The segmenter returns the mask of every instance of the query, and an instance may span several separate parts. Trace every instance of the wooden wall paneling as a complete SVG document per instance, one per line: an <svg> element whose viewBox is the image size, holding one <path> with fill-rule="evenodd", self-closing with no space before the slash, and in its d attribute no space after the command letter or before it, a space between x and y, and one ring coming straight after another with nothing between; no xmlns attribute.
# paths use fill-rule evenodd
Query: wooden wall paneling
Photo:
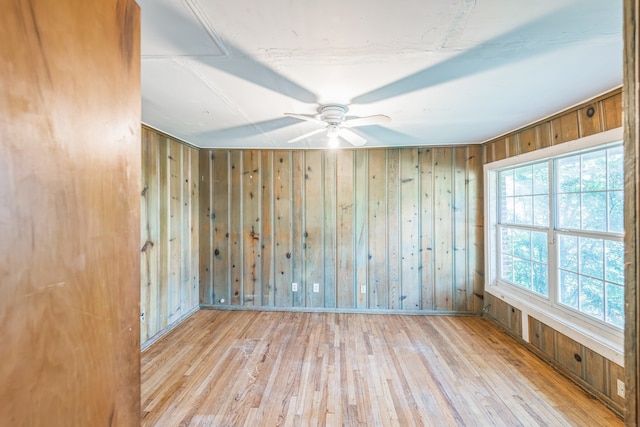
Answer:
<svg viewBox="0 0 640 427"><path fill-rule="evenodd" d="M199 283L199 300L200 304L214 304L213 293L213 251L214 245L212 237L212 231L213 213L211 203L211 193L213 186L211 174L212 172L212 160L213 152L209 150L200 150L199 155L199 179L200 189L199 196L200 200L199 207Z"/></svg>
<svg viewBox="0 0 640 427"><path fill-rule="evenodd" d="M536 149L537 129L536 127L533 127L523 130L518 134L519 148L519 153L525 153L533 151Z"/></svg>
<svg viewBox="0 0 640 427"><path fill-rule="evenodd" d="M418 148L405 148L400 151L400 232L401 298L400 309L419 310L421 306L421 295L420 268L421 264L420 247L420 181Z"/></svg>
<svg viewBox="0 0 640 427"><path fill-rule="evenodd" d="M261 305L262 280L261 275L262 271L261 246L261 214L260 195L261 153L257 150L247 150L243 152L242 171L242 228L243 238L242 253L243 275L242 300L244 305Z"/></svg>
<svg viewBox="0 0 640 427"><path fill-rule="evenodd" d="M336 195L337 210L336 245L337 251L336 274L337 278L336 297L336 308L351 308L355 307L354 294L354 240L353 236L354 208L354 191L353 187L354 177L354 150L339 150L337 154L337 172Z"/></svg>
<svg viewBox="0 0 640 427"><path fill-rule="evenodd" d="M529 342L535 347L541 351L542 345L541 333L540 328L541 322L533 317L529 316L528 319L528 326ZM485 296L486 302L489 298L493 299L490 293Z"/></svg>
<svg viewBox="0 0 640 427"><path fill-rule="evenodd" d="M594 102L578 110L579 130L580 137L588 136L597 133L602 132L601 119L601 102Z"/></svg>
<svg viewBox="0 0 640 427"><path fill-rule="evenodd" d="M469 221L468 215L467 196L467 147L453 147L453 205L452 209L453 225L453 280L454 292L453 296L454 300L453 306L455 311L469 311L472 293L471 284L468 280L467 250Z"/></svg>
<svg viewBox="0 0 640 427"><path fill-rule="evenodd" d="M510 157L520 154L519 137L519 133L515 133L505 138L506 150L507 156Z"/></svg>
<svg viewBox="0 0 640 427"><path fill-rule="evenodd" d="M433 310L435 306L434 262L434 210L433 163L432 149L426 148L420 151L420 178L421 202L420 235L421 241L420 245L421 251L421 273L420 277L421 287L421 310Z"/></svg>
<svg viewBox="0 0 640 427"><path fill-rule="evenodd" d="M158 321L157 330L160 331L164 329L168 326L169 310L169 294L170 288L169 284L171 275L170 252L169 234L170 210L170 162L169 139L163 136L159 138L160 176L159 194L160 200L160 247L159 251L160 263L160 273L158 291L159 295L158 302L159 307L158 314Z"/></svg>
<svg viewBox="0 0 640 427"><path fill-rule="evenodd" d="M537 130L536 134L537 138L536 143L536 149L546 148L552 145L552 131L551 122L547 121L540 124L536 126L536 130Z"/></svg>
<svg viewBox="0 0 640 427"><path fill-rule="evenodd" d="M368 166L368 150L354 150L354 240L355 306L359 309L366 309L368 306L368 296L371 291L369 285L368 268L368 204L367 200L368 192L367 184Z"/></svg>
<svg viewBox="0 0 640 427"><path fill-rule="evenodd" d="M434 192L435 196L434 211L435 227L434 239L435 243L434 250L436 295L435 306L437 310L453 311L453 256L452 201L453 185L452 162L453 148L435 148L433 152L434 160Z"/></svg>
<svg viewBox="0 0 640 427"><path fill-rule="evenodd" d="M483 306L484 280L484 198L483 194L484 186L482 155L482 146L475 145L468 148L468 155L466 164L467 176L467 199L468 233L467 259L468 264L467 279L469 283L470 296L468 309L475 313L480 313Z"/></svg>
<svg viewBox="0 0 640 427"><path fill-rule="evenodd" d="M609 130L617 128L623 125L622 121L623 117L623 100L622 93L619 93L607 98L606 98L601 101L602 105L604 121L604 131Z"/></svg>
<svg viewBox="0 0 640 427"><path fill-rule="evenodd" d="M323 227L324 233L323 237L324 253L324 284L323 288L324 296L324 307L336 308L336 295L337 277L336 262L337 256L336 241L337 237L336 233L337 227L336 219L337 199L336 177L337 175L337 159L335 150L323 151L323 192L324 222Z"/></svg>
<svg viewBox="0 0 640 427"><path fill-rule="evenodd" d="M190 303L191 299L191 260L193 256L191 245L191 197L190 178L191 174L190 155L190 148L181 144L180 175L180 239L181 243L180 266L180 291L181 313L187 313L191 307Z"/></svg>
<svg viewBox="0 0 640 427"><path fill-rule="evenodd" d="M638 118L640 114L640 74L639 63L640 29L638 25L640 6L640 0L630 0L623 3L623 34L624 38L623 91L620 95L604 101L605 130L615 128L619 120L624 127L625 189L624 194L625 216L624 220L625 270L625 371L621 371L610 365L610 373L611 389L615 390L615 378L621 378L620 374L624 372L626 399L624 403L626 425L633 426L640 424L640 354L638 350L638 335L640 335L640 294L638 290L640 255L637 244L640 237L639 219L640 183L640 124ZM620 398L612 390L612 398L619 403Z"/></svg>
<svg viewBox="0 0 640 427"><path fill-rule="evenodd" d="M579 135L578 116L577 111L570 111L572 112L565 113L551 121L553 137L553 143L554 145L565 142L578 139Z"/></svg>
<svg viewBox="0 0 640 427"><path fill-rule="evenodd" d="M304 209L305 203L305 151L301 150L295 150L292 155L292 225L292 281L298 283L298 292L292 292L293 302L293 307L304 307L306 302L305 263L304 235L305 223Z"/></svg>
<svg viewBox="0 0 640 427"><path fill-rule="evenodd" d="M606 380L606 360L604 357L588 348L584 347L583 350L583 356L584 354L583 363L584 367L583 372L583 379L590 385L596 389L602 391L604 395L607 387Z"/></svg>
<svg viewBox="0 0 640 427"><path fill-rule="evenodd" d="M400 149L388 149L387 156L387 216L388 220L387 233L387 238L388 246L386 259L388 264L388 281L389 309L398 309L400 305L401 291L400 252L400 213L399 209L400 203Z"/></svg>
<svg viewBox="0 0 640 427"><path fill-rule="evenodd" d="M142 187L141 216L142 220L141 231L141 342L145 342L149 338L159 332L159 305L159 246L160 238L159 234L160 228L159 221L160 217L159 206L159 147L157 134L151 132L146 129L142 129Z"/></svg>
<svg viewBox="0 0 640 427"><path fill-rule="evenodd" d="M262 282L262 300L261 304L264 306L272 306L275 304L273 291L274 287L275 279L274 251L275 243L273 234L274 230L274 189L275 185L273 173L274 171L274 152L265 150L261 152L261 197L260 201L261 211L261 248L262 270L261 274Z"/></svg>
<svg viewBox="0 0 640 427"><path fill-rule="evenodd" d="M318 150L306 152L304 200L305 229L303 234L304 244L304 250L306 294L306 307L324 307L324 248L323 243L324 237L323 172L323 152ZM317 283L317 290L313 287Z"/></svg>
<svg viewBox="0 0 640 427"><path fill-rule="evenodd" d="M182 245L181 236L182 210L181 203L182 187L181 183L182 179L181 175L182 169L182 145L173 139L167 138L168 150L168 196L169 200L168 225L168 276L168 294L167 298L168 308L168 317L167 322L170 326L182 316L182 307L181 290L182 286L181 277L181 255Z"/></svg>
<svg viewBox="0 0 640 427"><path fill-rule="evenodd" d="M583 357L582 352L582 346L574 340L559 332L555 332L556 359L561 365L565 367L571 372L578 377L583 377L583 365L582 361Z"/></svg>
<svg viewBox="0 0 640 427"><path fill-rule="evenodd" d="M510 318L509 321L509 327L512 333L516 336L522 338L522 311L512 306L508 306Z"/></svg>
<svg viewBox="0 0 640 427"><path fill-rule="evenodd" d="M189 303L189 309L196 308L199 304L199 262L200 258L199 253L200 248L199 217L199 198L200 190L199 157L199 149L193 147L189 147L190 163L190 175L189 179L191 204L190 208L191 222L189 231L190 235L190 240L191 254L190 258L191 268L191 299Z"/></svg>
<svg viewBox="0 0 640 427"><path fill-rule="evenodd" d="M124 0L89 3L63 0L56 2L3 2L0 18L0 82L0 299L0 359L0 424L16 426L135 426L140 422L140 229L141 187L140 78L140 10L134 1Z"/></svg>
<svg viewBox="0 0 640 427"><path fill-rule="evenodd" d="M628 399L630 398L628 386L625 391L626 399L617 395L617 380L625 381L625 368L622 367L610 361L607 363L608 367L608 395L614 403L624 408L626 404L625 419L626 425L631 426L629 416L630 414L628 409L629 405Z"/></svg>
<svg viewBox="0 0 640 427"><path fill-rule="evenodd" d="M274 187L275 205L274 209L275 215L274 237L275 247L274 251L275 265L274 300L277 307L289 307L292 303L291 287L292 279L292 211L291 198L294 197L292 193L292 153L288 151L280 151L275 153L274 163L275 161Z"/></svg>
<svg viewBox="0 0 640 427"><path fill-rule="evenodd" d="M386 198L387 190L386 170L387 150L383 149L369 150L368 175L368 252L369 256L368 269L369 278L368 283L369 308L378 309L388 309L388 278L386 252L387 254L387 202Z"/></svg>
<svg viewBox="0 0 640 427"><path fill-rule="evenodd" d="M230 176L229 239L230 249L229 253L230 273L230 301L231 305L243 305L243 271L245 267L243 253L243 199L245 196L243 193L243 159L244 151L236 150L230 150Z"/></svg>
<svg viewBox="0 0 640 427"><path fill-rule="evenodd" d="M508 157L507 148L507 138L500 138L493 142L493 161L501 160Z"/></svg>
<svg viewBox="0 0 640 427"><path fill-rule="evenodd" d="M230 209L230 196L232 189L230 185L230 152L226 150L216 150L211 153L211 181L210 202L212 219L211 223L212 231L212 263L211 267L213 287L213 304L231 304L231 268Z"/></svg>
<svg viewBox="0 0 640 427"><path fill-rule="evenodd" d="M494 152L495 142L493 141L485 144L483 144L484 150L484 158L486 163L488 163L492 162L496 160Z"/></svg>

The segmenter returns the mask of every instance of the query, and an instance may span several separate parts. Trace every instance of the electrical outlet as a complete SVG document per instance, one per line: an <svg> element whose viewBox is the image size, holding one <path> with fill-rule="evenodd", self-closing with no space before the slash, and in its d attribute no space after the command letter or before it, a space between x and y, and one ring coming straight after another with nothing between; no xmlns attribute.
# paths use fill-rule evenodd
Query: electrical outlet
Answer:
<svg viewBox="0 0 640 427"><path fill-rule="evenodd" d="M145 320L145 313L143 312L141 312L140 319L141 317L141 322L143 322L144 324Z"/></svg>
<svg viewBox="0 0 640 427"><path fill-rule="evenodd" d="M622 380L618 379L617 380L617 395L623 398L625 397L625 384Z"/></svg>
<svg viewBox="0 0 640 427"><path fill-rule="evenodd" d="M361 293L364 294L366 293L366 285L361 285Z"/></svg>
<svg viewBox="0 0 640 427"><path fill-rule="evenodd" d="M292 284L292 290L293 292L297 292L298 290L298 284L294 282Z"/></svg>
<svg viewBox="0 0 640 427"><path fill-rule="evenodd" d="M313 286L313 292L318 293L319 291L319 283L314 283Z"/></svg>

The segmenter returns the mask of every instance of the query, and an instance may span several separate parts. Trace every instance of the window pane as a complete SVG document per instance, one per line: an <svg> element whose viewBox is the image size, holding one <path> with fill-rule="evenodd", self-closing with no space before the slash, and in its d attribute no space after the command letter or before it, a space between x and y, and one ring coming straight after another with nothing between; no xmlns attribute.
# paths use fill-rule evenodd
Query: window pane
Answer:
<svg viewBox="0 0 640 427"><path fill-rule="evenodd" d="M578 271L578 238L575 236L560 235L558 240L559 244L559 248L560 268L576 272Z"/></svg>
<svg viewBox="0 0 640 427"><path fill-rule="evenodd" d="M604 319L604 282L599 280L581 276L580 297L580 311L581 311L599 319Z"/></svg>
<svg viewBox="0 0 640 427"><path fill-rule="evenodd" d="M512 230L513 242L513 254L517 257L528 259L531 257L530 242L530 232L525 230Z"/></svg>
<svg viewBox="0 0 640 427"><path fill-rule="evenodd" d="M513 282L513 257L509 255L503 255L502 257L501 274L501 278L506 281Z"/></svg>
<svg viewBox="0 0 640 427"><path fill-rule="evenodd" d="M543 232L531 232L531 259L538 262L547 263L548 254L547 241L547 234Z"/></svg>
<svg viewBox="0 0 640 427"><path fill-rule="evenodd" d="M600 150L582 155L582 174L582 192L599 191L603 191L607 189L606 173L607 169L606 151Z"/></svg>
<svg viewBox="0 0 640 427"><path fill-rule="evenodd" d="M515 223L529 225L533 223L533 215L532 196L521 196L519 197L515 197Z"/></svg>
<svg viewBox="0 0 640 427"><path fill-rule="evenodd" d="M606 217L607 209L607 205L606 192L595 192L591 193L582 193L582 206L581 210L582 222L582 230L602 231L606 231L607 227Z"/></svg>
<svg viewBox="0 0 640 427"><path fill-rule="evenodd" d="M610 323L620 328L623 328L625 319L624 312L624 288L621 286L611 284L607 284L606 297L607 312L606 315L606 322Z"/></svg>
<svg viewBox="0 0 640 427"><path fill-rule="evenodd" d="M624 229L623 218L624 214L623 205L623 191L612 191L608 193L609 195L609 227L608 231L613 232L619 233L623 233Z"/></svg>
<svg viewBox="0 0 640 427"><path fill-rule="evenodd" d="M556 164L557 168L558 182L558 192L562 193L571 192L580 192L580 156L573 156L565 158L558 159Z"/></svg>
<svg viewBox="0 0 640 427"><path fill-rule="evenodd" d="M503 171L499 173L499 188L500 196L505 197L509 197L514 195L514 193L513 170Z"/></svg>
<svg viewBox="0 0 640 427"><path fill-rule="evenodd" d="M509 224L514 222L514 201L513 197L505 197L500 199L500 223L505 223Z"/></svg>
<svg viewBox="0 0 640 427"><path fill-rule="evenodd" d="M524 288L531 289L531 261L523 260L518 258L514 258L513 270L514 276L514 283Z"/></svg>
<svg viewBox="0 0 640 427"><path fill-rule="evenodd" d="M603 239L579 238L580 246L580 273L601 279L604 279L604 243Z"/></svg>
<svg viewBox="0 0 640 427"><path fill-rule="evenodd" d="M565 229L580 229L580 193L575 194L558 194L558 227Z"/></svg>
<svg viewBox="0 0 640 427"><path fill-rule="evenodd" d="M524 195L531 195L533 190L533 181L532 166L525 166L514 170L515 196Z"/></svg>
<svg viewBox="0 0 640 427"><path fill-rule="evenodd" d="M623 146L607 149L608 157L608 190L622 190L624 185L623 170Z"/></svg>
<svg viewBox="0 0 640 427"><path fill-rule="evenodd" d="M605 241L605 264L606 280L612 282L622 285L624 284L624 242L609 241Z"/></svg>
<svg viewBox="0 0 640 427"><path fill-rule="evenodd" d="M538 163L533 165L533 190L534 194L549 194L549 162L544 162L542 163Z"/></svg>
<svg viewBox="0 0 640 427"><path fill-rule="evenodd" d="M549 225L549 198L547 194L542 196L533 196L533 202L534 207L533 210L533 221L534 225L539 226L543 226L545 227Z"/></svg>
<svg viewBox="0 0 640 427"><path fill-rule="evenodd" d="M560 302L567 305L572 307L578 309L578 276L579 275L562 270L560 272Z"/></svg>
<svg viewBox="0 0 640 427"><path fill-rule="evenodd" d="M548 295L548 281L547 266L544 264L536 263L532 263L533 269L533 290L538 293L544 295Z"/></svg>

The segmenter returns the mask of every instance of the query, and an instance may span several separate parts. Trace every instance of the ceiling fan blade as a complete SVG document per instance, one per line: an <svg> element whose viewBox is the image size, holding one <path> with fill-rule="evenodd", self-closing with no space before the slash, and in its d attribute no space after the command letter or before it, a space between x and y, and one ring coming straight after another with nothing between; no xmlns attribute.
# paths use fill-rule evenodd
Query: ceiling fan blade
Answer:
<svg viewBox="0 0 640 427"><path fill-rule="evenodd" d="M344 139L351 144L356 147L364 145L367 141L366 139L357 134L352 131L347 129L341 128L338 133L339 136Z"/></svg>
<svg viewBox="0 0 640 427"><path fill-rule="evenodd" d="M302 135L286 142L290 143L294 143L302 140L314 135L325 131L325 128L320 128Z"/></svg>
<svg viewBox="0 0 640 427"><path fill-rule="evenodd" d="M325 121L318 119L315 117L301 114L289 113L283 113L287 116L303 120L308 121L319 124L325 125L326 123Z"/></svg>
<svg viewBox="0 0 640 427"><path fill-rule="evenodd" d="M350 119L343 122L342 125L346 127L353 127L373 125L387 123L391 121L390 117L383 115L372 115L374 116L369 116L358 118Z"/></svg>

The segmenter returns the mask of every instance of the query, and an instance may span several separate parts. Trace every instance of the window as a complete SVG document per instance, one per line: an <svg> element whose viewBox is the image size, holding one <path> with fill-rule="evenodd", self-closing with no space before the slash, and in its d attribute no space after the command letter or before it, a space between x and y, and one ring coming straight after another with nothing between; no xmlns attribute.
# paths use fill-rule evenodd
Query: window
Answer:
<svg viewBox="0 0 640 427"><path fill-rule="evenodd" d="M623 274L624 261L623 230L623 157L622 146L618 144L497 170L497 217L498 277L500 281L541 297L550 304L576 311L593 319L618 328L624 327Z"/></svg>

